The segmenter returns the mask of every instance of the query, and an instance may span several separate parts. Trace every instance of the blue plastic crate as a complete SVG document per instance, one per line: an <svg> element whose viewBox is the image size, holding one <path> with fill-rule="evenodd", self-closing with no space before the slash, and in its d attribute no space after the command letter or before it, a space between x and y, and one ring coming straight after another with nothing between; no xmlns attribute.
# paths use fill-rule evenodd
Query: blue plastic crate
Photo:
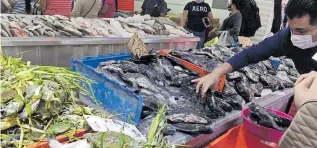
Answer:
<svg viewBox="0 0 317 148"><path fill-rule="evenodd" d="M97 100L101 102L103 107L113 114L118 114L118 119L126 122L130 121L133 124L138 124L140 119L142 108L143 102L143 98L139 96L130 90L116 82L108 78L103 74L96 71L96 69L100 62L104 62L112 60L116 61L129 59L133 56L130 54L110 54L105 56L101 55L94 57L87 57L82 60L74 60L72 57L71 60L72 70L78 72L79 72L88 78L93 80L97 83L92 84L92 88L95 96Z"/></svg>

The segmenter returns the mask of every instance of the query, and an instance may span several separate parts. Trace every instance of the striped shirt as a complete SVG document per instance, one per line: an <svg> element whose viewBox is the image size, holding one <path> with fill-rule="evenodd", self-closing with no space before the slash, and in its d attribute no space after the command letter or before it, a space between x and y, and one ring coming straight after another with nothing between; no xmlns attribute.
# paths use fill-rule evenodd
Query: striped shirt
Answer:
<svg viewBox="0 0 317 148"><path fill-rule="evenodd" d="M15 0L13 1L14 5L14 6L12 10L11 14L26 14L26 5L25 0Z"/></svg>
<svg viewBox="0 0 317 148"><path fill-rule="evenodd" d="M56 15L71 16L71 10L72 4L72 0L47 0L47 4L46 9L44 13L44 15Z"/></svg>

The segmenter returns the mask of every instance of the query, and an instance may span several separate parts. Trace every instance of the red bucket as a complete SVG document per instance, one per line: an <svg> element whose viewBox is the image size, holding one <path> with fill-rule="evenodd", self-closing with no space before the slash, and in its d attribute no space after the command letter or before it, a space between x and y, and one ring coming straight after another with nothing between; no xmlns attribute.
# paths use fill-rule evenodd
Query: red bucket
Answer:
<svg viewBox="0 0 317 148"><path fill-rule="evenodd" d="M265 141L270 142L278 143L280 139L284 133L284 131L281 131L271 128L264 127L256 124L251 121L247 116L250 115L250 112L249 108L245 108L241 113L243 118L243 123L247 131L251 133L256 136ZM265 109L272 112L273 112L277 115L291 120L293 119L292 117L282 112L270 109Z"/></svg>

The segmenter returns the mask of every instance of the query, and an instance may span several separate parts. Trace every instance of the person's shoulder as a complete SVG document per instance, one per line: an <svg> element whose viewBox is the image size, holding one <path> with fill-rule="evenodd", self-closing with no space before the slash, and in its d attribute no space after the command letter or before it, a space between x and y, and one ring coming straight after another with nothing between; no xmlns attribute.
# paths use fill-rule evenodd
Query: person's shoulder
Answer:
<svg viewBox="0 0 317 148"><path fill-rule="evenodd" d="M210 7L211 6L207 3L205 2L201 3L206 6Z"/></svg>
<svg viewBox="0 0 317 148"><path fill-rule="evenodd" d="M285 38L288 38L290 36L290 32L291 32L289 27L287 27L282 29L278 32L279 36L279 37L287 39Z"/></svg>

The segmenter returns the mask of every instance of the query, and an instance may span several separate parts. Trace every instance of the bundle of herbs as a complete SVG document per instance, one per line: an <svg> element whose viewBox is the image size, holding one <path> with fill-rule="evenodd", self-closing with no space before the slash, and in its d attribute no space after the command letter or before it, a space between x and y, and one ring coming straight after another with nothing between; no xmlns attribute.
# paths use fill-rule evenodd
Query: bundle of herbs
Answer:
<svg viewBox="0 0 317 148"><path fill-rule="evenodd" d="M93 95L91 85L92 81L86 78L78 73L72 72L63 68L50 66L39 66L33 65L29 62L24 62L19 58L14 58L7 56L0 56L0 67L1 75L0 80L1 104L0 108L1 114L1 120L0 124L1 134L1 145L4 147L18 147L20 148L33 143L62 134L71 135L74 130L85 128L88 126L82 115L106 114L102 112L89 107L79 100L79 92L83 92L92 98L97 103L98 103Z"/></svg>

